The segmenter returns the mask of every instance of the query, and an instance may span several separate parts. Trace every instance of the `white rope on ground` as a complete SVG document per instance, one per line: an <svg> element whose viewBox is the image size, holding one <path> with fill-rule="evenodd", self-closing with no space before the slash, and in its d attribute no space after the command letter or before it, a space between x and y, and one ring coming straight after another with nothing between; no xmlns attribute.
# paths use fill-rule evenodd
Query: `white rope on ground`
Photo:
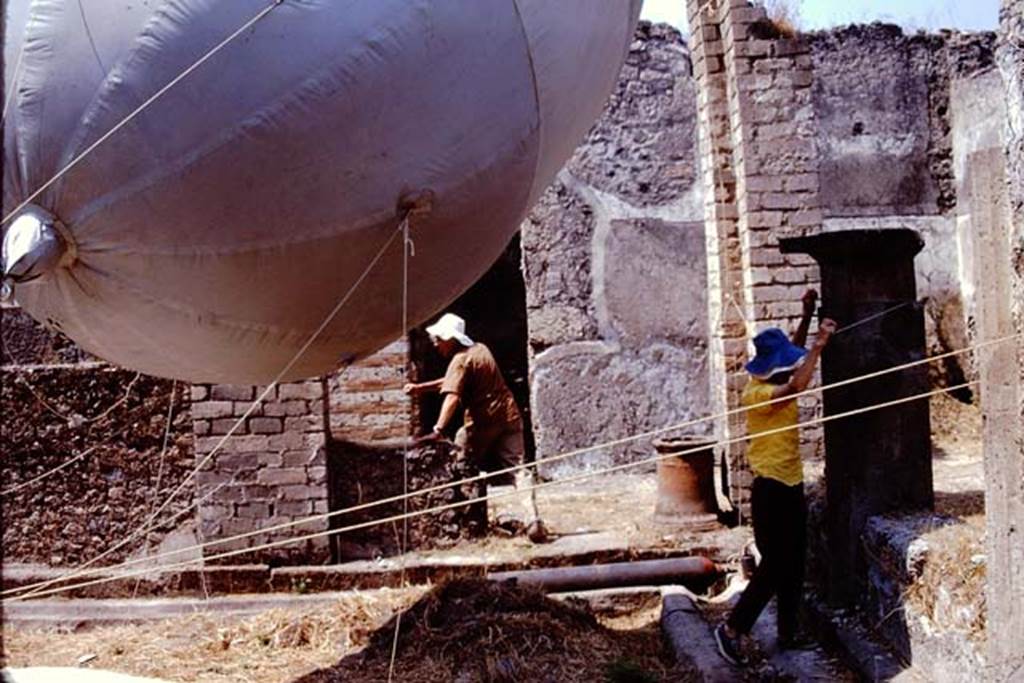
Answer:
<svg viewBox="0 0 1024 683"><path fill-rule="evenodd" d="M58 583L80 575L85 569L111 554L153 527L159 515L216 455L227 441L278 384L336 316L372 271L399 234L401 230L394 230L357 279L292 358L276 376L274 380L260 393L244 413L221 438L213 448L178 485L157 509L137 528L108 549L77 567L65 575L34 585L42 588L44 584Z"/></svg>
<svg viewBox="0 0 1024 683"><path fill-rule="evenodd" d="M20 211L106 141L171 89L252 26L261 20L285 1L283 0L273 0L270 4L248 20L239 28L203 55L142 103L62 168L58 172L18 205L0 221L0 225L5 224Z"/></svg>
<svg viewBox="0 0 1024 683"><path fill-rule="evenodd" d="M542 458L532 463L514 466L420 489L410 493L375 500L349 507L243 533L198 545L167 552L146 560L164 559L190 551L201 550L221 544L254 536L282 530L296 526L401 501L408 497L419 496L503 475L538 465L562 460L598 450L619 446L738 414L868 380L935 362L947 358L972 352L979 349L1020 339L1024 334L1018 333L982 342L957 350L944 353L825 385L811 388L793 395L774 399L747 406L741 406L719 414L691 420ZM96 569L83 575L94 575L127 567L143 562L143 560L130 560L120 564ZM3 591L0 595L5 596L43 586L47 581ZM722 445L741 442L750 436L744 436L733 440L723 441ZM53 579L50 584L58 582L62 579Z"/></svg>
<svg viewBox="0 0 1024 683"><path fill-rule="evenodd" d="M403 530L401 540L399 544L400 556L400 585L406 588L406 572L405 555L407 551L409 532L408 516L409 508L409 488L408 467L409 445L407 440L403 445ZM409 236L409 213L406 213L401 223L403 238L402 295L402 311L401 330L405 333L408 329L408 264L412 243ZM403 612L397 614L390 656L387 681L391 683L393 678ZM410 368L408 354L406 354L405 374L408 378Z"/></svg>
<svg viewBox="0 0 1024 683"><path fill-rule="evenodd" d="M29 480L7 488L0 491L0 496L6 496L31 486L51 476L84 458L94 451L99 446L92 446L82 452L59 465Z"/></svg>
<svg viewBox="0 0 1024 683"><path fill-rule="evenodd" d="M340 534L369 527L440 512L518 494L518 490L510 490L389 517L351 525L337 529L330 529L225 552L202 558L166 565L161 569L166 570L186 568L198 562L206 562L225 559L239 555L271 549L335 534ZM851 410L833 415L816 418L798 424L765 430L756 433L717 442L712 446L722 446L755 438L797 430L803 427L826 423L896 406L977 385L979 381L971 381L956 385ZM661 454L645 459L587 472L561 479L532 485L525 490L537 490L567 484L655 463L660 461L706 450L708 446L704 445L674 453ZM42 591L34 594L39 597L61 593L132 577L148 573L149 569L141 569ZM31 596L19 595L8 599L12 601L24 600Z"/></svg>

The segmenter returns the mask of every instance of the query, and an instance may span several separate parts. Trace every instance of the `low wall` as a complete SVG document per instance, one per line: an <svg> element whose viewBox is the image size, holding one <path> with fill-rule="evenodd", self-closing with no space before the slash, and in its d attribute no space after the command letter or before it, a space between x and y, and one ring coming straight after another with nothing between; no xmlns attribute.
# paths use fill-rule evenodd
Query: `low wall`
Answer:
<svg viewBox="0 0 1024 683"><path fill-rule="evenodd" d="M328 489L331 510L338 510L401 495L403 491L403 449L400 443L359 443L348 441L330 441L327 446L328 470L331 474ZM460 538L480 536L488 530L487 502L461 506L435 513L412 517L408 521L408 548L423 549L449 546ZM448 443L437 443L411 448L408 453L408 491L415 491L474 476L479 472L454 452ZM337 561L372 558L396 554L404 529L400 522L379 524L343 533L331 538L332 558ZM470 500L485 494L486 488L480 481L408 498L408 511L413 513L430 508ZM330 518L329 528L336 529L400 515L406 510L401 502L394 502Z"/></svg>
<svg viewBox="0 0 1024 683"><path fill-rule="evenodd" d="M152 512L186 477L194 463L187 386L93 362L55 367L0 367L0 441L3 445L1 487L4 492L3 544L5 561L69 565L85 562L136 531ZM102 561L106 565L146 552L155 552L177 526L185 544L191 544L193 488L188 485L159 517L168 521L131 541ZM29 481L92 447L90 454L36 484ZM173 410L169 432L166 417ZM166 430L167 450L162 451Z"/></svg>

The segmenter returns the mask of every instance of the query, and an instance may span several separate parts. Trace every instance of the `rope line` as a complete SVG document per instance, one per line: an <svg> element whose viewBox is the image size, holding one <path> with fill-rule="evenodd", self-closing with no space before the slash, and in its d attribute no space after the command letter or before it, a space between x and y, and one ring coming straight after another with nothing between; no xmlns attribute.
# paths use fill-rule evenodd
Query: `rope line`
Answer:
<svg viewBox="0 0 1024 683"><path fill-rule="evenodd" d="M92 152L165 94L248 29L261 20L285 1L283 0L274 0L271 3L247 21L239 28L203 55L142 103L98 139L90 145L62 168L58 172L18 205L0 221L0 225L6 224L10 219L66 174Z"/></svg>
<svg viewBox="0 0 1024 683"><path fill-rule="evenodd" d="M168 447L173 420L173 416L176 396L177 380L173 380L171 386L168 404L168 409L165 421L165 426L155 483L153 487L153 492L159 493L161 487L166 454ZM135 598L141 583L141 578L137 580L133 590L132 597ZM155 500L150 504L150 510L152 511Z"/></svg>
<svg viewBox="0 0 1024 683"><path fill-rule="evenodd" d="M359 277L328 314L323 321L275 378L256 398L242 416L238 418L227 433L223 435L214 447L178 485L164 501L144 521L141 526L110 548L77 567L64 576L51 579L49 583L60 582L76 576L82 575L82 571L121 548L154 526L158 516L216 455L227 441L278 384L326 328L341 309L351 298L377 264L400 233L400 230L394 230ZM35 586L41 587L48 582L41 582ZM147 558L150 562L155 558Z"/></svg>
<svg viewBox="0 0 1024 683"><path fill-rule="evenodd" d="M559 461L594 451L623 445L746 412L784 402L887 375L1022 338L1024 334L1019 333L978 343L971 346L825 385L811 388L793 395L735 408L716 415L693 419L683 422L538 459L534 463L512 466L455 481L423 488L410 493L383 498L342 509L303 518L168 552L143 560L131 560L109 567L99 568L85 575L93 575L122 568L157 559L164 559L190 551L201 550L222 544L356 512L383 505L400 502L406 499L511 473L537 465ZM48 582L39 583L10 589L0 594L4 596L42 586ZM744 436L722 442L722 445L741 442L750 437ZM49 580L50 585L64 579L59 578Z"/></svg>
<svg viewBox="0 0 1024 683"><path fill-rule="evenodd" d="M84 458L94 451L99 446L92 446L61 464L29 480L7 488L0 491L0 496L6 496L33 485L66 468L78 461Z"/></svg>
<svg viewBox="0 0 1024 683"><path fill-rule="evenodd" d="M280 547L300 542L403 520L518 494L517 488L483 496L351 525L344 527L309 533L295 537L219 553L212 556L165 565L162 570L186 568L197 562L209 562ZM970 381L957 385L938 389L810 420L798 424L765 430L756 433L717 442L712 447L736 443L753 438L782 433L817 424L822 424L904 404L976 385L979 381ZM707 445L672 453L660 454L637 461L586 472L561 479L532 485L524 488L532 491L579 481L655 463L660 461L706 450ZM40 597L69 591L150 573L148 569L141 569L51 589L35 593ZM14 601L25 600L28 596L20 595L8 599Z"/></svg>
<svg viewBox="0 0 1024 683"><path fill-rule="evenodd" d="M921 302L916 301L907 301L884 310L880 312L869 316L837 329L834 334L839 334L855 328L908 306L912 305L916 305Z"/></svg>
<svg viewBox="0 0 1024 683"><path fill-rule="evenodd" d="M409 236L409 213L406 213L401 223L403 239L402 290L402 311L401 328L404 334L408 329L408 263L412 243ZM405 555L407 550L409 534L408 516L404 516L403 521L403 531L399 545L401 569L400 576L400 583L401 587L406 587L406 574ZM408 463L409 445L407 440L403 445L403 515L408 515L409 509L409 468ZM391 683L393 679L402 619L402 611L397 614L390 656L387 682ZM407 353L405 373L409 377L409 361Z"/></svg>

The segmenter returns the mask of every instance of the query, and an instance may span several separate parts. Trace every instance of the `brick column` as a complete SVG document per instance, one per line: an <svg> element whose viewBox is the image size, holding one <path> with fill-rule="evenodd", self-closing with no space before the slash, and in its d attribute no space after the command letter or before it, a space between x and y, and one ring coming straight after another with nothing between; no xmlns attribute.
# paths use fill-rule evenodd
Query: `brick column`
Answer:
<svg viewBox="0 0 1024 683"><path fill-rule="evenodd" d="M801 38L780 36L761 7L742 0L688 0L695 75L699 83L698 109L705 192L705 213L709 263L709 305L711 336L711 380L715 409L738 407L739 392L747 379L743 371L748 339L757 331L773 325L791 329L800 317L802 291L818 282L816 267L808 257L783 255L778 250L779 238L820 233L822 218L819 201L818 159L814 136L814 115L810 91L814 70L807 45ZM732 500L745 507L751 479L738 446L728 446L726 453L730 467ZM718 426L718 438L731 438L743 434L742 415ZM803 430L803 441L806 452L819 449L821 430ZM817 413L817 401L802 401L802 420Z"/></svg>
<svg viewBox="0 0 1024 683"><path fill-rule="evenodd" d="M278 385L226 441L217 454L197 475L200 532L204 541L211 541L295 520L327 510L324 402L326 383L318 379ZM200 462L213 450L263 391L264 387L219 385L193 385L192 390L192 414L196 445L196 461ZM233 565L247 560L294 559L304 562L316 562L326 557L327 542L325 538L265 551L251 557L237 557L229 560ZM206 550L206 555L253 546L327 528L324 520L268 534L261 534L216 545Z"/></svg>
<svg viewBox="0 0 1024 683"><path fill-rule="evenodd" d="M705 232L708 261L709 367L712 412L721 413L738 405L738 397L744 381L742 368L746 361L747 333L743 314L746 304L742 273L742 258L738 227L738 213L731 130L729 118L727 77L724 62L724 49L720 27L719 8L699 0L689 0L688 5L694 75L698 82L698 128L704 190ZM719 457L724 457L730 474L730 497L735 504L746 505L749 491L749 473L745 465L743 444L728 444L720 447ZM742 436L746 431L742 415L715 423L715 437L720 441Z"/></svg>

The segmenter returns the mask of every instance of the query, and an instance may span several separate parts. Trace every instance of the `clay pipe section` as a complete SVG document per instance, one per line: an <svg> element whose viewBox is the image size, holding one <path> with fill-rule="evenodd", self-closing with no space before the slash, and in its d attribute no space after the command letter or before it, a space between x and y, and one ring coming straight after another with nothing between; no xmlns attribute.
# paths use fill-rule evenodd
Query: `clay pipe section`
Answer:
<svg viewBox="0 0 1024 683"><path fill-rule="evenodd" d="M571 567L565 567L491 573L486 577L492 581L510 581L520 585L535 586L549 592L560 592L646 585L682 584L688 587L695 586L706 587L724 572L714 563L705 557L689 557Z"/></svg>

